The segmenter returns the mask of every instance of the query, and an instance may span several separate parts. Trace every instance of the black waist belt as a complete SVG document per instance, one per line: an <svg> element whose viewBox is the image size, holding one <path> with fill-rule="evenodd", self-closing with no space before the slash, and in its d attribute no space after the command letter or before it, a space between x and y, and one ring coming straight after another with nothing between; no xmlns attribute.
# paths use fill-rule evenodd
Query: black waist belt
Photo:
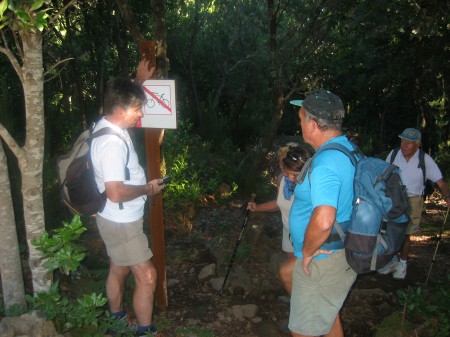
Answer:
<svg viewBox="0 0 450 337"><path fill-rule="evenodd" d="M340 237L339 233L331 233L330 235L325 242L327 244L333 243L334 242L341 241L341 237Z"/></svg>

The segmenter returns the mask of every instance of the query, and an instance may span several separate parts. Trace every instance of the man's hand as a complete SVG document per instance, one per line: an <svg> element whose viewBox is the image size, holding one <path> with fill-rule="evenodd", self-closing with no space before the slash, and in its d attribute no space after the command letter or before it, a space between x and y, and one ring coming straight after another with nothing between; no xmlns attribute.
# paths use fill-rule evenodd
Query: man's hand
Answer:
<svg viewBox="0 0 450 337"><path fill-rule="evenodd" d="M149 60L145 59L144 59L139 62L137 69L136 77L135 81L142 84L145 81L152 78L154 74L155 70L155 66L149 69Z"/></svg>
<svg viewBox="0 0 450 337"><path fill-rule="evenodd" d="M328 254L328 255L332 253L332 250L325 250L319 249L311 256L307 257L303 257L302 261L303 263L303 269L305 273L309 276L311 276L311 271L309 270L309 266L313 258L321 254Z"/></svg>
<svg viewBox="0 0 450 337"><path fill-rule="evenodd" d="M256 212L257 206L255 202L248 202L247 206L247 210L254 212Z"/></svg>
<svg viewBox="0 0 450 337"><path fill-rule="evenodd" d="M148 189L148 195L152 197L157 194L161 193L165 186L162 182L162 179L153 179L147 183Z"/></svg>

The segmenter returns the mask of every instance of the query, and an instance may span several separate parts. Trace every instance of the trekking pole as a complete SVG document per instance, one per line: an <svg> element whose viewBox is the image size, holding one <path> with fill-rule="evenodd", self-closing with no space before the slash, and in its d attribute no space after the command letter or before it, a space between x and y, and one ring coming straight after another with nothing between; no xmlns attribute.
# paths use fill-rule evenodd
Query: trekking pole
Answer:
<svg viewBox="0 0 450 337"><path fill-rule="evenodd" d="M449 211L449 208L447 208L447 210L439 235L437 244L435 250L430 267L428 273L425 283L425 285L427 285L431 272L435 259L438 249L443 233L444 229L447 219Z"/></svg>
<svg viewBox="0 0 450 337"><path fill-rule="evenodd" d="M244 220L242 225L240 234L236 243L230 263L229 264L228 269L223 282L220 292L222 294L228 277L234 261L237 251L239 245L242 239L243 235L244 232L247 225L248 218L250 213L249 209L246 210L246 211ZM256 195L257 194L252 194L251 197L250 202L254 202Z"/></svg>

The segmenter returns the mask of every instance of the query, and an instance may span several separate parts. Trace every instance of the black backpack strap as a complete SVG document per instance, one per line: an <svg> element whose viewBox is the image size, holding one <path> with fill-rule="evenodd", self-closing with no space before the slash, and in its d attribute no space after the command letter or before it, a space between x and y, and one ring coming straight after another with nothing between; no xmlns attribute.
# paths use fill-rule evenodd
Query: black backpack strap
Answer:
<svg viewBox="0 0 450 337"><path fill-rule="evenodd" d="M109 127L104 127L97 131L92 133L91 134L89 141L89 146L90 144L94 138L97 138L106 135L114 135L120 138L124 143L126 147L127 151L127 155L125 167L125 179L128 180L130 179L130 172L128 166L128 165L130 154L129 146L128 145L124 138L116 131ZM122 210L123 208L123 204L121 201L119 204L119 209Z"/></svg>
<svg viewBox="0 0 450 337"><path fill-rule="evenodd" d="M391 155L390 160L390 164L393 164L394 161L400 149L401 148L396 147L398 148L394 148Z"/></svg>
<svg viewBox="0 0 450 337"><path fill-rule="evenodd" d="M419 149L419 160L418 169L419 167L422 171L423 177L423 181L424 187L426 184L426 173L425 156L425 152L421 149Z"/></svg>

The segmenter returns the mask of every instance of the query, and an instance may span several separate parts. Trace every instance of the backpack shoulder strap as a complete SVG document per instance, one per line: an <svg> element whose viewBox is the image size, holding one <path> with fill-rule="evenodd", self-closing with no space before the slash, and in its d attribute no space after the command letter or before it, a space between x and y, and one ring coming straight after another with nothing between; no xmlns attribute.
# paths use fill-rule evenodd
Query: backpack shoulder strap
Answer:
<svg viewBox="0 0 450 337"><path fill-rule="evenodd" d="M330 143L325 145L316 151L312 157L307 160L300 173L298 177L298 183L303 183L307 173L310 177L312 170L312 162L317 155L326 150L337 150L347 155L350 160L355 167L357 162L365 156L362 153L356 145L352 143L353 150L349 150L348 148L341 144L335 143Z"/></svg>
<svg viewBox="0 0 450 337"><path fill-rule="evenodd" d="M352 143L353 150L349 150L348 148L341 144L335 143L329 143L331 144L327 144L321 148L315 153L313 157L326 150L337 150L347 155L354 166L356 166L358 160L360 160L363 156L360 150Z"/></svg>
<svg viewBox="0 0 450 337"><path fill-rule="evenodd" d="M425 152L421 149L419 149L419 161L418 168L421 168L423 176L423 183L425 187L426 181L426 173L425 156Z"/></svg>
<svg viewBox="0 0 450 337"><path fill-rule="evenodd" d="M93 133L92 132L89 141L90 142L95 138L97 138L106 135L114 135L120 138L124 143L126 147L127 151L127 156L125 166L125 179L128 180L130 179L130 172L128 166L129 159L130 155L129 147L127 143L123 137L116 131L109 127L105 127ZM123 208L123 204L121 201L119 204L119 209L122 210Z"/></svg>
<svg viewBox="0 0 450 337"><path fill-rule="evenodd" d="M122 139L127 149L127 155L125 167L126 179L129 180L130 178L130 174L129 172L128 165L130 154L129 147L127 143L123 137L116 131L109 127L105 127L95 132L92 132L90 137L90 141L92 141L92 139L100 137L106 135L114 135Z"/></svg>
<svg viewBox="0 0 450 337"><path fill-rule="evenodd" d="M399 147L395 148L394 148L392 152L390 160L390 164L394 164L393 163L400 149Z"/></svg>

